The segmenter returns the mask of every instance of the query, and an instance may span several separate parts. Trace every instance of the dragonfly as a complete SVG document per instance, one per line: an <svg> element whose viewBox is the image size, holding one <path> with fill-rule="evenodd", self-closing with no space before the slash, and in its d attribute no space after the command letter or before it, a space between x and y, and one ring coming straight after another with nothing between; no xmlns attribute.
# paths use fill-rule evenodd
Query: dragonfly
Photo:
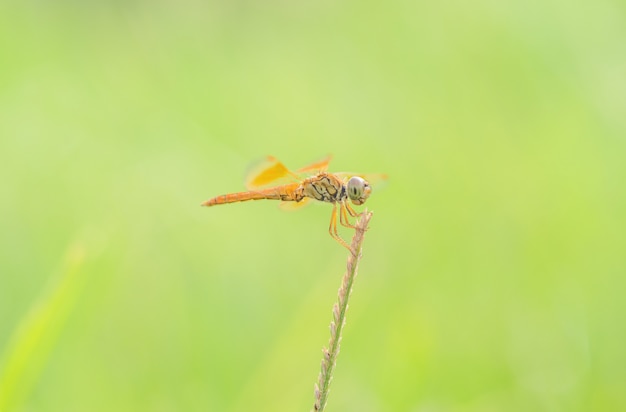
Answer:
<svg viewBox="0 0 626 412"><path fill-rule="evenodd" d="M273 156L268 156L265 160L255 167L246 180L246 191L221 195L205 201L200 205L208 207L252 200L268 199L281 201L281 207L288 209L294 209L303 206L311 201L330 203L333 207L330 220L329 231L330 236L347 249L354 253L350 247L338 233L337 221L344 227L355 229L354 225L350 222L350 218L357 218L360 214L349 204L362 205L368 199L372 191L370 181L378 181L386 179L386 175L344 173L331 173L327 172L331 156L315 162L295 171L291 171L281 162Z"/></svg>

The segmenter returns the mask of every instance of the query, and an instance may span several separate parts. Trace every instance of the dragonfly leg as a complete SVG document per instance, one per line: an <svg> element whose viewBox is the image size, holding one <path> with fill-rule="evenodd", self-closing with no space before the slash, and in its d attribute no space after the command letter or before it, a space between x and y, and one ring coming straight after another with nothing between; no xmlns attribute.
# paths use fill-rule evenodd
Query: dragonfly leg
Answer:
<svg viewBox="0 0 626 412"><path fill-rule="evenodd" d="M345 203L341 203L340 208L340 221L341 225L342 225L349 228L355 229L356 227L350 223L347 210L349 206Z"/></svg>
<svg viewBox="0 0 626 412"><path fill-rule="evenodd" d="M361 216L361 213L356 212L350 205L347 201L342 205L344 205L347 212L350 216L355 217ZM346 216L345 218L348 223L348 225L343 225L352 228L357 228L354 226L350 225L350 224L347 217L346 211L342 211ZM369 228L365 229L369 231Z"/></svg>
<svg viewBox="0 0 626 412"><path fill-rule="evenodd" d="M350 204L346 202L345 205L346 208L351 217L356 217L360 215L360 213L356 212L350 205Z"/></svg>
<svg viewBox="0 0 626 412"><path fill-rule="evenodd" d="M348 244L339 236L337 228L337 204L333 202L333 208L330 223L329 230L329 234L339 243L350 251L354 256L354 252ZM341 214L340 216L340 222L341 220Z"/></svg>

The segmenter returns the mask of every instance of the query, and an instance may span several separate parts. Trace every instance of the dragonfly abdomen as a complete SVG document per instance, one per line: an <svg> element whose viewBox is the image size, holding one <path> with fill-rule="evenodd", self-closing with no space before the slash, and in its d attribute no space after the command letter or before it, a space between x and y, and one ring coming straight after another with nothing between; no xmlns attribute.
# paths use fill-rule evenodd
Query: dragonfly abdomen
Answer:
<svg viewBox="0 0 626 412"><path fill-rule="evenodd" d="M215 197L202 203L202 206L209 206L254 200L260 200L267 199L271 200L294 201L302 200L294 198L296 197L293 190L289 187L282 186L274 188L256 191L251 191L228 194Z"/></svg>

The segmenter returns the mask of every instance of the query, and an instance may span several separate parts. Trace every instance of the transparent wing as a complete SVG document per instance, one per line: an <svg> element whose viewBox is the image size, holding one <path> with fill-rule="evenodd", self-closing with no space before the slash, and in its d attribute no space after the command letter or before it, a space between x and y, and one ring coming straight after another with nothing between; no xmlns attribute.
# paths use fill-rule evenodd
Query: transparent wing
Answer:
<svg viewBox="0 0 626 412"><path fill-rule="evenodd" d="M328 170L329 163L333 157L331 155L327 155L327 156L320 160L312 163L304 167L297 170L298 173L314 173Z"/></svg>
<svg viewBox="0 0 626 412"><path fill-rule="evenodd" d="M299 182L311 174L327 170L331 157L330 155L322 159L312 163L294 172L290 170L281 162L273 156L269 156L254 164L250 168L246 178L246 186L248 190L252 190L266 188L272 185L276 186L290 183Z"/></svg>
<svg viewBox="0 0 626 412"><path fill-rule="evenodd" d="M376 188L380 188L385 186L388 180L388 175L380 173L363 173L341 172L336 173L332 173L339 177L345 181L354 176L360 177L366 180L371 186Z"/></svg>
<svg viewBox="0 0 626 412"><path fill-rule="evenodd" d="M273 156L268 156L268 157L258 162L251 167L247 175L245 184L248 190L253 190L263 188L272 185L278 185L290 183L300 180L300 176L297 174L291 171L281 162Z"/></svg>
<svg viewBox="0 0 626 412"><path fill-rule="evenodd" d="M289 201L283 201L279 203L279 206L281 210L290 211L299 210L306 206L311 204L310 198L305 198L300 201L301 202Z"/></svg>

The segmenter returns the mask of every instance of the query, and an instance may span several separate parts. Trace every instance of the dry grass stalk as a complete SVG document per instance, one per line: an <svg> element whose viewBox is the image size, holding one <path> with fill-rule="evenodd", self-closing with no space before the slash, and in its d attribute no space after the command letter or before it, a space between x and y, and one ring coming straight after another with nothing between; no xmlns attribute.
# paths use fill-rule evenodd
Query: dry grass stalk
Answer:
<svg viewBox="0 0 626 412"><path fill-rule="evenodd" d="M323 348L323 358L321 366L321 370L318 381L315 386L315 403L312 410L318 412L323 411L327 401L331 379L340 347L342 329L345 324L345 316L348 306L348 302L351 292L354 280L357 274L358 264L361 257L362 244L372 213L365 210L361 215L356 225L356 229L351 244L351 248L352 254L349 255L347 262L347 269L338 292L338 300L333 307L333 320L330 325L330 337L328 348Z"/></svg>

